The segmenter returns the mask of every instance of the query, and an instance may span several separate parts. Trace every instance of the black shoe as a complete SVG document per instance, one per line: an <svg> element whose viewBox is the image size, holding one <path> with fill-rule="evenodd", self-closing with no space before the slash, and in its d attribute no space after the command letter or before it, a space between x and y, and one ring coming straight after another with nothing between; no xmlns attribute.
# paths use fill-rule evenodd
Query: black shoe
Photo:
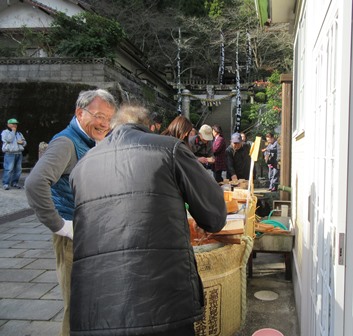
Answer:
<svg viewBox="0 0 353 336"><path fill-rule="evenodd" d="M22 189L22 187L21 186L17 184L13 184L12 187L18 189Z"/></svg>

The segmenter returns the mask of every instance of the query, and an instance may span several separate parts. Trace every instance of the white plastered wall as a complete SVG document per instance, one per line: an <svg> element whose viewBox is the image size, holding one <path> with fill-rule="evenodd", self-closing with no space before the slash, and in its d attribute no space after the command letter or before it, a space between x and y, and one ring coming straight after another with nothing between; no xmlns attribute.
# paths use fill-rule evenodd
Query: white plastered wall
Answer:
<svg viewBox="0 0 353 336"><path fill-rule="evenodd" d="M292 143L292 154L293 220L296 231L296 241L293 253L294 259L294 287L302 335L351 335L344 334L345 266L338 263L339 241L340 234L345 234L347 224L346 215L347 193L349 115L351 64L351 23L352 3L338 0L328 1L311 0L302 3L296 34L294 97L295 130ZM329 293L321 288L325 286L333 291ZM346 282L353 283L351 276Z"/></svg>

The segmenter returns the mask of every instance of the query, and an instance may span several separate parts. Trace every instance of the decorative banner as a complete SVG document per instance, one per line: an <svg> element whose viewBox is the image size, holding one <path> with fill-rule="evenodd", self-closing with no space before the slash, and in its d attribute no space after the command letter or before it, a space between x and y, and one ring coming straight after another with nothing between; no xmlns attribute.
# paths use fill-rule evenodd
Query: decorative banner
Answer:
<svg viewBox="0 0 353 336"><path fill-rule="evenodd" d="M218 75L219 84L223 85L223 80L225 65L225 58L224 41L224 36L222 30L221 33L221 42L220 59L220 63Z"/></svg>
<svg viewBox="0 0 353 336"><path fill-rule="evenodd" d="M252 67L252 52L251 41L251 37L249 32L248 29L246 34L247 38L247 42L246 49L247 53L246 66L246 72L247 76L249 76L251 67Z"/></svg>
<svg viewBox="0 0 353 336"><path fill-rule="evenodd" d="M221 321L222 291L222 287L220 284L216 284L216 285L204 288L204 305L205 309L204 311L202 320L197 321L194 325L197 335L204 336L208 335L213 336L220 335L222 330Z"/></svg>
<svg viewBox="0 0 353 336"><path fill-rule="evenodd" d="M181 86L181 67L180 54L181 36L181 31L179 27L178 49L177 56L177 79L178 95L177 108L177 112L180 116L182 113L182 105Z"/></svg>
<svg viewBox="0 0 353 336"><path fill-rule="evenodd" d="M241 121L241 103L240 82L239 66L238 55L238 51L239 43L238 45L239 39L239 32L237 33L236 54L236 76L235 81L236 87L235 85L236 95L236 103L232 112L233 113L235 122L234 127L234 132L238 132L240 131Z"/></svg>

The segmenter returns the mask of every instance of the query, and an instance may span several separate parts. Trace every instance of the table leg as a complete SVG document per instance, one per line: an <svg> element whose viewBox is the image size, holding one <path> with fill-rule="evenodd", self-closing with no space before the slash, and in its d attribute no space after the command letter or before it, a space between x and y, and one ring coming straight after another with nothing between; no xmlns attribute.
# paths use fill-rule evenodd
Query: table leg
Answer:
<svg viewBox="0 0 353 336"><path fill-rule="evenodd" d="M248 277L251 278L253 277L253 253L255 252L251 252L249 257L247 265L248 265Z"/></svg>
<svg viewBox="0 0 353 336"><path fill-rule="evenodd" d="M285 279L288 280L292 280L291 263L291 259L290 252L286 252L285 254L284 252L285 262Z"/></svg>

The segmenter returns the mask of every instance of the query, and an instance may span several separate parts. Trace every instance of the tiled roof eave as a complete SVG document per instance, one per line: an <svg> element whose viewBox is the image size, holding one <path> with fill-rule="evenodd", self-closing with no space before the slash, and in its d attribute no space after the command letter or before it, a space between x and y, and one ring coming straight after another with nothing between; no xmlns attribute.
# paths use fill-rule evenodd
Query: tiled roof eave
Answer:
<svg viewBox="0 0 353 336"><path fill-rule="evenodd" d="M29 4L41 10L47 14L50 15L58 13L58 11L46 5L41 3L41 2L34 0L23 0L24 2Z"/></svg>
<svg viewBox="0 0 353 336"><path fill-rule="evenodd" d="M27 3L41 10L46 13L46 14L51 15L58 13L59 12L55 9L36 0L23 0L23 2ZM75 4L82 9L88 11L94 11L91 5L83 1L77 0L76 1L68 0L72 3Z"/></svg>

